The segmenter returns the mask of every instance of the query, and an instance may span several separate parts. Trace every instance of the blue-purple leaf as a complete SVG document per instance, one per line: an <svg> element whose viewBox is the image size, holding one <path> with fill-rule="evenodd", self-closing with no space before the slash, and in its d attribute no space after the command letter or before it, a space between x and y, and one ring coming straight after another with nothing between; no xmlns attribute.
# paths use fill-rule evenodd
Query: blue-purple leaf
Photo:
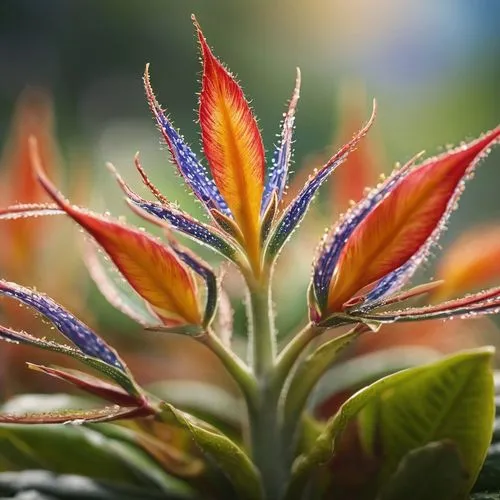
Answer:
<svg viewBox="0 0 500 500"><path fill-rule="evenodd" d="M278 200L281 200L286 186L292 153L292 142L296 108L300 95L301 74L298 67L295 85L293 93L288 105L288 109L283 118L280 142L274 153L272 161L272 169L268 176L264 190L261 209L261 214L265 213L271 200L273 193L276 193Z"/></svg>
<svg viewBox="0 0 500 500"><path fill-rule="evenodd" d="M341 253L348 239L361 222L366 218L377 204L394 189L399 182L407 175L410 167L416 159L416 156L400 169L395 171L388 179L370 192L366 197L347 212L325 237L322 241L319 247L314 267L313 281L315 294L319 304L323 306L327 298L328 291L333 272Z"/></svg>
<svg viewBox="0 0 500 500"><path fill-rule="evenodd" d="M195 219L185 212L175 206L164 198L162 202L149 201L143 198L133 191L117 171L113 165L108 164L108 167L126 196L126 200L133 210L142 216L146 213L153 217L148 219L157 224L162 222L201 244L208 246L219 253L228 258L232 259L237 251L228 241L228 237L224 235L215 227L210 227L203 223Z"/></svg>
<svg viewBox="0 0 500 500"><path fill-rule="evenodd" d="M208 175L206 170L189 147L164 113L156 99L150 83L149 68L147 64L144 76L144 84L149 105L159 128L162 133L170 152L173 161L186 182L191 188L193 192L205 205L209 210L214 208L230 217L231 213L226 203L222 197L214 181Z"/></svg>
<svg viewBox="0 0 500 500"><path fill-rule="evenodd" d="M301 221L310 205L319 188L334 170L346 159L350 152L354 150L359 142L366 134L374 122L376 111L375 102L371 117L364 127L354 136L350 142L345 145L334 155L330 159L318 172L311 176L296 198L293 200L285 210L272 233L267 248L267 258L272 259L276 257L284 244Z"/></svg>
<svg viewBox="0 0 500 500"><path fill-rule="evenodd" d="M0 280L0 295L4 295L15 299L39 312L52 322L62 334L80 349L84 353L100 359L110 365L125 371L125 368L114 349L109 346L95 333L86 325L50 298L42 294L16 284L2 280Z"/></svg>

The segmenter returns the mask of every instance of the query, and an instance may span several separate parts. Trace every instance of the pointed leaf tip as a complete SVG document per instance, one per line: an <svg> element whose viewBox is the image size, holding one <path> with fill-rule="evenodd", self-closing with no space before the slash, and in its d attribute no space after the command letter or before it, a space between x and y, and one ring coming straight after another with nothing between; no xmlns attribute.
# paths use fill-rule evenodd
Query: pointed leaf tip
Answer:
<svg viewBox="0 0 500 500"><path fill-rule="evenodd" d="M273 166L265 186L261 210L262 214L264 214L272 201L273 194L277 195L278 201L281 201L285 191L292 154L292 143L296 109L300 95L301 77L300 69L297 67L295 86L289 102L287 111L282 121L280 141L275 150L272 162Z"/></svg>
<svg viewBox="0 0 500 500"><path fill-rule="evenodd" d="M36 311L43 315L54 324L61 333L84 353L97 358L124 371L124 365L115 351L102 339L86 325L61 306L50 298L33 290L23 287L15 283L0 280L0 294L14 299L32 308ZM7 329L2 331L2 337L8 340L19 341L16 337L16 332Z"/></svg>
<svg viewBox="0 0 500 500"><path fill-rule="evenodd" d="M354 135L352 139L339 150L327 161L325 165L311 176L294 200L286 207L269 240L266 251L267 257L272 259L276 257L283 246L304 217L319 188L327 180L329 176L348 156L351 152L355 150L359 143L368 132L373 124L376 116L376 102L374 99L372 112L371 116L367 123Z"/></svg>
<svg viewBox="0 0 500 500"><path fill-rule="evenodd" d="M148 234L120 223L71 205L57 190L44 173L36 149L36 143L32 143L33 157L35 171L39 181L55 202L76 222L91 235L106 252L122 274L141 297L148 302L157 314L168 324L190 323L199 325L201 318L196 293L196 286L192 276L178 258L175 253Z"/></svg>
<svg viewBox="0 0 500 500"><path fill-rule="evenodd" d="M328 294L328 313L340 311L357 292L370 285L375 287L367 296L369 303L376 301L399 289L411 276L417 267L426 257L432 244L438 239L446 221L455 208L463 188L463 184L475 167L478 161L497 140L500 135L499 127L478 140L428 160L417 166L408 165L401 170L396 170L391 177L346 215L333 236L333 240L324 247L318 263L328 254L334 257L327 268L318 266L317 271L321 270L325 273L323 279L331 279Z"/></svg>
<svg viewBox="0 0 500 500"><path fill-rule="evenodd" d="M55 367L51 367L27 362L28 368L67 382L88 393L97 396L110 402L125 407L129 407L142 406L142 401L139 395L135 394L130 394L121 387L103 380L99 378L77 370Z"/></svg>
<svg viewBox="0 0 500 500"><path fill-rule="evenodd" d="M161 132L165 140L171 156L172 161L176 166L184 181L189 185L193 192L208 209L216 208L229 216L230 211L213 181L208 176L205 168L188 145L163 111L156 98L151 85L149 71L149 65L147 63L143 79L146 95L150 108ZM136 160L136 165L146 185L151 188L151 183ZM157 196L155 189L153 189L153 193Z"/></svg>
<svg viewBox="0 0 500 500"><path fill-rule="evenodd" d="M199 25L195 23L202 54L203 64L202 89L200 96L199 114L203 148L208 161L212 175L234 218L238 224L245 239L245 246L254 268L259 268L260 242L260 213L264 183L264 149L257 123L240 87L234 78L215 57L208 45Z"/></svg>

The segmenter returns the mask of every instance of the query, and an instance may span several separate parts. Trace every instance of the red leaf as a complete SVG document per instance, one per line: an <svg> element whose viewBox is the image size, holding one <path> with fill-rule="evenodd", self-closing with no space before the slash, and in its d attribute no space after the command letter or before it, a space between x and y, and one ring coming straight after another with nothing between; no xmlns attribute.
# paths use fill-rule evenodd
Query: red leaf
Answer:
<svg viewBox="0 0 500 500"><path fill-rule="evenodd" d="M84 391L121 406L131 407L136 406L141 406L143 402L136 396L128 394L123 388L105 381L99 378L77 370L43 366L38 364L28 363L29 368L46 374L53 377L66 381L76 386Z"/></svg>
<svg viewBox="0 0 500 500"><path fill-rule="evenodd" d="M265 173L265 160L263 144L256 121L239 85L232 76L214 56L209 48L200 28L195 21L203 59L203 72L199 111L203 148L216 184L230 209L244 236L247 250L253 265L257 270L260 266L260 213Z"/></svg>
<svg viewBox="0 0 500 500"><path fill-rule="evenodd" d="M35 171L39 181L51 197L66 213L89 233L106 252L126 279L142 298L147 301L166 324L177 324L181 323L200 324L201 318L196 293L196 286L192 276L174 253L151 236L143 232L107 218L94 214L72 205L59 193L43 172L34 142L33 144L33 159Z"/></svg>
<svg viewBox="0 0 500 500"><path fill-rule="evenodd" d="M500 137L500 127L480 139L427 161L409 171L384 199L364 218L354 231L344 247L331 282L328 297L328 310L332 312L341 310L344 303L362 288L380 279L404 264L421 249L437 238L444 223L452 212L463 189L463 181L472 171L483 154Z"/></svg>

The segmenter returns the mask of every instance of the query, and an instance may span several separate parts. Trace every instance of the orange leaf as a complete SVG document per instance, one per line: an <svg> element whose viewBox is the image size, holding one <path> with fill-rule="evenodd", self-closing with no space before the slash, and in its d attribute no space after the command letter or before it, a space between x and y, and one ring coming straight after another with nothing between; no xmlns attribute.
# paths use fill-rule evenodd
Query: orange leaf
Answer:
<svg viewBox="0 0 500 500"><path fill-rule="evenodd" d="M437 303L473 290L485 287L500 281L500 228L496 226L486 226L468 231L452 244L439 263L436 275L443 283L432 296L432 301Z"/></svg>
<svg viewBox="0 0 500 500"><path fill-rule="evenodd" d="M46 176L42 169L36 148L36 142L32 142L34 167L39 181L50 196L66 213L89 233L106 252L125 278L142 298L147 301L158 315L169 325L183 323L198 324L202 321L197 300L195 283L191 275L172 250L163 245L150 235L136 229L92 213L72 205L59 193Z"/></svg>
<svg viewBox="0 0 500 500"><path fill-rule="evenodd" d="M404 264L427 243L434 240L439 234L441 226L455 206L462 189L463 180L475 165L482 152L488 148L500 135L499 127L482 138L467 145L433 158L410 170L392 190L358 225L342 250L335 274L330 284L328 296L328 311L338 311L358 291L364 287L375 282Z"/></svg>
<svg viewBox="0 0 500 500"><path fill-rule="evenodd" d="M199 112L203 147L215 182L230 209L244 236L246 248L255 271L260 268L260 213L265 173L263 144L256 121L239 85L232 76L213 55L199 27L195 21L203 59L203 73Z"/></svg>
<svg viewBox="0 0 500 500"><path fill-rule="evenodd" d="M44 162L53 169L58 163L59 155L53 132L54 125L52 103L48 95L41 91L33 89L29 89L22 93L16 104L15 115L12 121L11 131L0 160L1 169L3 172L2 183L9 188L2 193L4 204L25 203L36 203L46 201L47 197L38 184L34 182L29 153L29 136L35 136L39 144L40 155ZM43 240L40 236L41 227L47 221L20 219L14 223L2 225L2 237L9 239L9 244L5 245L1 255L1 263L4 268L9 270L11 279L20 279L25 276L33 274L33 269L36 265L36 252Z"/></svg>

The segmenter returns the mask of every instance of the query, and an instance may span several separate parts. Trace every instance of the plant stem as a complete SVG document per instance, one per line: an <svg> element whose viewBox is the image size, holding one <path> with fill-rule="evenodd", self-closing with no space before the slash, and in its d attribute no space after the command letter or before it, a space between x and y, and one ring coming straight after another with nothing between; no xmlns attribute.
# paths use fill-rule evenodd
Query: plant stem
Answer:
<svg viewBox="0 0 500 500"><path fill-rule="evenodd" d="M256 284L250 288L250 343L251 363L254 373L258 380L264 378L273 366L276 353L276 346L271 305L271 294L270 287L268 283Z"/></svg>
<svg viewBox="0 0 500 500"><path fill-rule="evenodd" d="M287 482L287 472L284 457L282 450L284 449L281 431L280 420L278 412L279 402L279 398L273 393L269 391L269 387L261 387L261 394L260 405L255 413L250 413L250 419L252 446L252 455L253 461L259 470L261 475L263 486L265 500L278 500L281 498Z"/></svg>
<svg viewBox="0 0 500 500"><path fill-rule="evenodd" d="M219 359L235 381L241 390L244 396L250 412L255 410L259 396L258 393L257 381L243 361L229 349L228 350L216 335L212 331L208 330L204 335L197 337L199 341L207 346Z"/></svg>
<svg viewBox="0 0 500 500"><path fill-rule="evenodd" d="M278 357L273 376L273 386L282 388L296 361L307 346L311 341L325 330L325 328L317 326L309 322L300 332L295 335L282 351Z"/></svg>
<svg viewBox="0 0 500 500"><path fill-rule="evenodd" d="M251 365L257 381L259 394L258 405L254 411L250 410L249 414L253 460L261 474L266 500L278 500L286 483L286 471L282 453L283 445L281 437L280 419L278 414L280 390L276 390L271 382L274 370L276 353L276 346L271 296L270 277L269 273L264 273L257 282L247 278L247 283L250 291L249 318L250 325L249 338L251 353Z"/></svg>

